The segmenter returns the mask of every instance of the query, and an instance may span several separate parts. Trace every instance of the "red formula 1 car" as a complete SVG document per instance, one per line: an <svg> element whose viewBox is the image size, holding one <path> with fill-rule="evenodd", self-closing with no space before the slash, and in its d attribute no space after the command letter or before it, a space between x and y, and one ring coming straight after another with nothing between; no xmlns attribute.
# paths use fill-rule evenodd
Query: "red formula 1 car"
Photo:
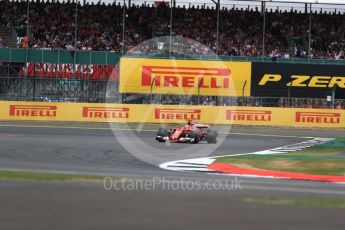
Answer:
<svg viewBox="0 0 345 230"><path fill-rule="evenodd" d="M209 143L217 143L218 132L214 130L210 129L210 125L198 124L198 122L189 120L185 126L177 126L176 128L168 130L163 128L159 128L155 139L161 142L168 142L193 143L198 143L201 141L206 140L208 144Z"/></svg>

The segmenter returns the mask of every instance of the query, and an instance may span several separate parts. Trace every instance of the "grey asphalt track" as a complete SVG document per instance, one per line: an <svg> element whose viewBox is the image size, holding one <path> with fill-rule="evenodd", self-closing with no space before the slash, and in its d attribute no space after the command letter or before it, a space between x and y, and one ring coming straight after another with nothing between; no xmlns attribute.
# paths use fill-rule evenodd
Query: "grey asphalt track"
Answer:
<svg viewBox="0 0 345 230"><path fill-rule="evenodd" d="M160 229L168 230L185 229L212 229L223 230L261 229L265 230L270 229L301 229L305 230L344 229L344 209L338 208L326 208L289 205L268 205L253 203L248 201L262 198L269 195L271 199L282 199L282 194L272 192L264 195L255 191L245 189L239 191L163 191L158 189L151 191L105 191L101 183L55 182L30 182L26 181L21 183L15 182L0 182L0 217L1 229L32 229L36 230L57 229L110 229L114 230L133 229L147 230ZM307 195L303 195L304 198L312 198Z"/></svg>
<svg viewBox="0 0 345 230"><path fill-rule="evenodd" d="M127 130L114 130L114 134L110 129L94 129L51 127L22 127L5 126L1 127L1 134L11 134L15 136L2 136L0 140L1 145L0 164L1 168L7 167L44 170L59 170L75 172L92 173L109 173L127 176L131 174L133 176L146 174L152 177L162 170L156 168L159 163L163 163L167 161L189 158L187 151L191 146L195 148L195 157L203 157L197 153L205 148L205 144L194 145L173 143L169 145L155 141L154 138L156 133L145 128L140 133L136 133L137 138L145 143L158 149L161 155L158 162L154 165L150 165L151 162L144 163L130 154L119 142L126 142L134 145L135 140L129 140L126 134L134 132ZM217 156L241 153L246 153L278 147L303 141L304 139L292 137L282 137L247 135L234 134L232 135L227 135L225 140L211 155ZM179 151L172 156L165 155L165 151L172 150L179 149ZM159 153L148 153L153 155Z"/></svg>
<svg viewBox="0 0 345 230"><path fill-rule="evenodd" d="M185 173L162 170L156 165L141 161L130 154L119 142L127 139L125 134L133 131L121 126L115 131L116 139L108 124L83 123L21 122L0 122L0 169L47 171L102 175L112 175L138 178L159 176L196 179L211 178L219 178L220 176L208 175L197 173ZM277 129L247 128L239 128L235 127L218 148L211 155L216 156L252 152L273 148L304 141L306 136L321 137L344 137L344 130L309 130ZM183 151L190 144L173 144L168 146L154 140L155 132L157 125L147 126L136 134L140 139L162 150L180 148L180 154L166 160L178 160L188 158ZM319 183L279 180L279 184L289 186L293 184L311 186L320 185L321 190L325 189L324 183ZM254 184L277 184L270 179L257 179L245 179ZM195 147L203 150L205 145L201 144Z"/></svg>
<svg viewBox="0 0 345 230"><path fill-rule="evenodd" d="M136 190L132 191L106 191L101 182L55 182L21 181L0 181L0 222L4 229L153 229L296 229L345 229L344 209L279 205L265 205L245 201L254 198L267 198L288 199L292 198L345 199L345 186L339 184L240 177L181 172L166 171L135 158L118 143L125 140L127 130L115 130L117 140L107 124L100 124L21 122L0 122L0 169L65 172L84 174L113 175L144 180L160 178L170 181L205 183L216 181L223 185L234 180L241 180L241 189L235 191L229 190L186 191L180 188L175 191L166 191L160 187L149 191ZM344 137L344 130L302 130L235 127L222 144L211 155L224 155L257 151L300 142L309 137ZM163 145L153 140L157 126L144 126L143 131L135 133L142 141L158 148L188 148L183 145ZM173 155L178 159L184 159L183 155L179 156ZM197 147L204 148L202 144Z"/></svg>

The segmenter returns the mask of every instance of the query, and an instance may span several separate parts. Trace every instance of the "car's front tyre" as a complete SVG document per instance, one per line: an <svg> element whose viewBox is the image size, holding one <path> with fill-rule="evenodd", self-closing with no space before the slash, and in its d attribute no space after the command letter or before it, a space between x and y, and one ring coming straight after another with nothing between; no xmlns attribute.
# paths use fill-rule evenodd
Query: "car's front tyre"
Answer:
<svg viewBox="0 0 345 230"><path fill-rule="evenodd" d="M192 143L197 144L195 143L199 143L200 139L200 131L196 130L194 130L190 132L190 138L192 139Z"/></svg>
<svg viewBox="0 0 345 230"><path fill-rule="evenodd" d="M156 140L160 141L161 142L165 142L165 140L168 136L169 139L169 134L168 130L167 130L163 128L159 128L156 136Z"/></svg>
<svg viewBox="0 0 345 230"><path fill-rule="evenodd" d="M213 143L213 144L217 143L218 132L214 130L209 130L207 133L206 137L207 143Z"/></svg>

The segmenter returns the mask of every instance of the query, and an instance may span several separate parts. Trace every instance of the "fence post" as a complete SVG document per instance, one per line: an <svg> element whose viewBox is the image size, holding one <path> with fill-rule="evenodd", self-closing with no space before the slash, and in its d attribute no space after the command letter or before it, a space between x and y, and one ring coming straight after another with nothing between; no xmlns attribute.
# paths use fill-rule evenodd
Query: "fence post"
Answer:
<svg viewBox="0 0 345 230"><path fill-rule="evenodd" d="M265 56L265 44L266 34L265 36L266 32L266 2L262 2L261 5L262 3L262 7L263 23L262 38L262 56Z"/></svg>

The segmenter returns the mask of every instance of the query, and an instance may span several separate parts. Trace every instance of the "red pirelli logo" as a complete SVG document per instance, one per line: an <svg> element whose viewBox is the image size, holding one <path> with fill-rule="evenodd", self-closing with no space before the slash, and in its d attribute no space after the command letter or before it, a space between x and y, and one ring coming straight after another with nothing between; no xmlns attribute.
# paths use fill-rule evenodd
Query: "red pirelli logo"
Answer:
<svg viewBox="0 0 345 230"><path fill-rule="evenodd" d="M296 122L299 123L307 123L326 124L339 124L341 115L340 113L333 113L313 112L296 112Z"/></svg>
<svg viewBox="0 0 345 230"><path fill-rule="evenodd" d="M231 73L229 69L225 68L204 68L182 67L155 66L154 66L142 66L142 77L141 86L149 86L153 83L155 87L173 87L194 88L198 88L225 89L229 89L230 75Z"/></svg>
<svg viewBox="0 0 345 230"><path fill-rule="evenodd" d="M226 113L226 118L227 120L240 121L255 121L262 122L271 121L272 115L272 111L264 110L227 110Z"/></svg>
<svg viewBox="0 0 345 230"><path fill-rule="evenodd" d="M83 107L82 117L86 118L111 118L124 119L129 118L129 108L119 107Z"/></svg>
<svg viewBox="0 0 345 230"><path fill-rule="evenodd" d="M190 119L195 120L200 120L201 118L201 110L199 109L155 109L155 119L162 119L181 120L186 120Z"/></svg>
<svg viewBox="0 0 345 230"><path fill-rule="evenodd" d="M9 108L9 116L26 117L56 117L57 113L57 106L48 106L30 105L10 105Z"/></svg>

